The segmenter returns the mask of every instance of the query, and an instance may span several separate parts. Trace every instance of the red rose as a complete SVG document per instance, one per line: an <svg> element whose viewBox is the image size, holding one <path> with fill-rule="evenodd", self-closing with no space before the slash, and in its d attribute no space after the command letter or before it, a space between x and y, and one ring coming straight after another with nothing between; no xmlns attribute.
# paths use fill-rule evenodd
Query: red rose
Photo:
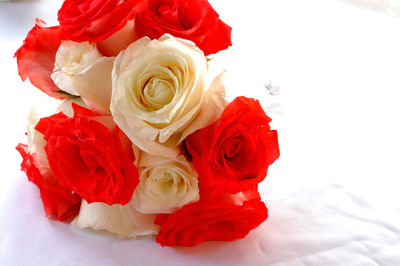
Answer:
<svg viewBox="0 0 400 266"><path fill-rule="evenodd" d="M62 113L59 113L49 117L41 118L35 129L44 134L44 138L47 142L45 149L50 167L54 175L60 182L65 187L77 193L89 203L94 202L104 202L108 204L126 204L131 200L133 192L139 182L138 171L133 163L135 158L129 141L129 153L121 146L122 141L126 141L126 136L121 142L122 132L117 128L112 132L105 126L94 119L98 118L89 110L74 104L73 103L74 114L73 118L68 117Z"/></svg>
<svg viewBox="0 0 400 266"><path fill-rule="evenodd" d="M207 240L230 241L237 239L243 238L253 229L267 219L268 215L268 211L264 203L259 198L243 202L241 206L229 202L217 201L213 202L201 201L183 206L184 207L172 214L159 214L156 219L155 224L160 225L161 228L155 240L163 246L172 246L176 245L185 246L193 246Z"/></svg>
<svg viewBox="0 0 400 266"><path fill-rule="evenodd" d="M150 0L146 9L137 15L135 20L138 37L147 36L153 39L157 39L166 33L170 34L177 37L193 41L206 55L212 54L227 48L231 45L231 28L218 18L220 17L211 6L207 0Z"/></svg>
<svg viewBox="0 0 400 266"><path fill-rule="evenodd" d="M236 193L251 188L255 186L264 179L267 173L268 166L274 162L279 156L278 140L276 130L270 130L269 122L272 121L264 112L258 101L244 97L238 97L227 106L218 120L209 126L199 130L187 137L185 144L188 151L192 158L194 167L199 174L199 185L203 192L230 193Z"/></svg>
<svg viewBox="0 0 400 266"><path fill-rule="evenodd" d="M79 213L81 198L79 195L71 193L71 191L63 187L53 175L50 170L44 172L43 176L36 165L35 154L30 154L28 151L28 146L20 143L16 148L22 156L23 160L21 164L21 169L26 173L28 180L36 185L39 189L46 216L53 216L62 221L73 218Z"/></svg>
<svg viewBox="0 0 400 266"><path fill-rule="evenodd" d="M90 42L96 42L104 40L124 27L128 21L134 19L136 13L144 9L147 0L65 0L61 8L58 13L58 18L61 28L61 39L79 42L89 41Z"/></svg>
<svg viewBox="0 0 400 266"><path fill-rule="evenodd" d="M33 85L52 97L60 99L66 98L66 94L60 93L61 91L54 83L50 76L54 67L55 57L57 50L61 43L58 37L60 29L59 26L51 27L45 27L46 23L42 20L36 19L36 24L28 34L21 47L16 52L14 56L17 60L19 75L23 81L28 78Z"/></svg>

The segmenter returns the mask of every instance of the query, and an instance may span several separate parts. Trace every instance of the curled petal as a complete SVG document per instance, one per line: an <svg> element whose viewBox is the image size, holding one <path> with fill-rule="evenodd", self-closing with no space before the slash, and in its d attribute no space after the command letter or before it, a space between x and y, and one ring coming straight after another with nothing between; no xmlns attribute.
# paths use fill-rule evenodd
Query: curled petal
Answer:
<svg viewBox="0 0 400 266"><path fill-rule="evenodd" d="M61 43L59 36L60 26L49 27L45 27L45 22L36 18L36 24L28 34L21 47L16 52L14 56L17 60L19 75L23 81L28 78L33 85L52 97L59 99L63 99L67 97L54 83L50 76L54 67L55 57L57 50Z"/></svg>
<svg viewBox="0 0 400 266"><path fill-rule="evenodd" d="M23 158L21 165L21 169L26 173L29 181L33 183L39 188L44 209L47 216L50 216L62 221L75 217L78 213L81 200L81 197L62 186L54 176L49 169L47 169L40 171L39 168L41 168L35 155L28 152L28 146L20 143L16 148Z"/></svg>
<svg viewBox="0 0 400 266"><path fill-rule="evenodd" d="M156 234L159 230L159 226L155 225L154 222L156 215L138 213L133 207L131 203L126 205L115 204L111 206L100 202L88 203L83 199L79 213L79 214L72 223L74 225L83 228L91 228L95 230L105 230L125 237L132 238L139 236L152 235Z"/></svg>
<svg viewBox="0 0 400 266"><path fill-rule="evenodd" d="M115 57L103 57L98 60L92 65L88 68L77 75L74 78L77 84L77 91L89 108L99 113L110 114L110 103L112 91L112 87L111 74L113 66L114 61Z"/></svg>
<svg viewBox="0 0 400 266"><path fill-rule="evenodd" d="M205 202L201 201L186 205L182 208L174 213L168 215L162 214L158 215L155 223L161 226L161 229L156 237L156 241L163 246L194 246L200 243L208 240L227 241L243 238L253 229L267 219L268 215L268 210L263 202L258 199L253 199L244 202L240 205L236 205L232 203L216 201L214 202Z"/></svg>
<svg viewBox="0 0 400 266"><path fill-rule="evenodd" d="M143 12L138 13L135 20L137 24L137 32L139 37L147 36L152 39L156 39L167 33L179 38L186 39L192 41L207 55L216 53L227 48L231 45L231 27L224 23L219 17L218 13L215 11L207 0L172 0L166 1L150 0L146 8Z"/></svg>
<svg viewBox="0 0 400 266"><path fill-rule="evenodd" d="M85 0L65 0L58 13L58 18L61 28L61 38L64 40L72 40L78 42L88 41L91 42L98 42L106 39L124 27L128 21L134 19L136 13L144 9L146 2L145 0L123 0L119 1L115 0L95 0L91 1Z"/></svg>

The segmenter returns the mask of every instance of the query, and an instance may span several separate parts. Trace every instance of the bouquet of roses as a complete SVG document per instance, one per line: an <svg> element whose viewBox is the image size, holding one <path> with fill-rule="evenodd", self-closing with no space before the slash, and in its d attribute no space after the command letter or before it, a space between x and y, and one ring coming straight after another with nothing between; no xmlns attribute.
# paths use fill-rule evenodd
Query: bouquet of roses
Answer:
<svg viewBox="0 0 400 266"><path fill-rule="evenodd" d="M270 120L257 100L241 96L229 103L225 98L222 73L209 83L207 56L231 46L231 28L219 19L219 15L206 0L65 0L58 14L59 26L48 27L39 18L15 55L22 80L29 79L33 85L57 100L41 102L35 105L29 115L27 131L28 145L20 144L16 147L24 159L21 166L30 181L38 187L46 215L82 228L105 230L126 237L156 235L156 241L163 246L179 245L192 246L207 240L220 240L229 241L244 237L267 218L268 211L258 192L258 185L266 176L268 167L279 157L277 132L269 127Z"/></svg>

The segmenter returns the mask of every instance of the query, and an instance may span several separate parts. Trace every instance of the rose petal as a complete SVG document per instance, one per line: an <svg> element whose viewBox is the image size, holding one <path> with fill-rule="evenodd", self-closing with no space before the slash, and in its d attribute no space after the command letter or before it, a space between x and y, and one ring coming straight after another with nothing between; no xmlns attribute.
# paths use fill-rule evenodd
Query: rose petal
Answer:
<svg viewBox="0 0 400 266"><path fill-rule="evenodd" d="M103 55L108 56L117 56L119 52L125 49L132 43L138 39L135 30L134 20L132 20L127 22L125 26L120 30L116 32L110 36L106 39L96 43L99 50Z"/></svg>
<svg viewBox="0 0 400 266"><path fill-rule="evenodd" d="M110 114L110 103L112 91L112 87L111 74L115 57L103 57L98 60L92 65L88 68L74 77L74 80L77 84L77 91L89 108L99 113Z"/></svg>
<svg viewBox="0 0 400 266"><path fill-rule="evenodd" d="M159 227L153 223L155 219L156 215L146 214L142 214L136 211L132 206L132 204L123 205L115 204L110 206L104 203L97 202L89 204L83 199L79 214L72 223L75 226L83 228L91 228L95 230L106 230L112 233L118 234L118 235L131 238L138 236L152 235L158 233Z"/></svg>
<svg viewBox="0 0 400 266"><path fill-rule="evenodd" d="M225 91L224 80L226 75L226 71L223 71L214 79L209 88L205 93L204 100L201 108L199 113L193 121L184 131L178 143L181 143L187 136L191 134L197 130L205 127L211 124L219 118L224 110L228 103L225 97Z"/></svg>
<svg viewBox="0 0 400 266"><path fill-rule="evenodd" d="M28 78L33 85L52 97L59 99L63 99L67 97L65 94L60 93L60 89L56 86L50 76L54 67L55 57L57 50L62 41L58 38L60 29L59 26L51 27L45 27L46 23L42 20L36 19L36 24L28 34L21 47L16 52L14 56L17 60L19 75L23 81Z"/></svg>

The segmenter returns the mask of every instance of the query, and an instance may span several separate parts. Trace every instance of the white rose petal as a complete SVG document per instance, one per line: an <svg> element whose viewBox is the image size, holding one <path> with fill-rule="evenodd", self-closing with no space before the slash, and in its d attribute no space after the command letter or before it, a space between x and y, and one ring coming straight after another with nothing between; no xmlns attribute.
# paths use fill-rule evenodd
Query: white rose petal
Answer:
<svg viewBox="0 0 400 266"><path fill-rule="evenodd" d="M73 117L74 113L72 106L73 103L81 106L85 108L87 108L87 107L83 101L79 98L72 98L64 100L60 103L58 100L58 104L59 103L56 109L56 112L53 114L61 112L67 116L69 117Z"/></svg>
<svg viewBox="0 0 400 266"><path fill-rule="evenodd" d="M37 153L37 160L36 165L42 173L43 168L50 168L47 158L46 154L44 150L44 146L46 145L46 141L44 139L44 135L36 130L35 128L40 119L40 118L50 116L56 113L57 108L60 102L52 98L45 96L40 101L33 105L29 113L26 126L27 134L28 150L30 154Z"/></svg>
<svg viewBox="0 0 400 266"><path fill-rule="evenodd" d="M199 112L203 98L206 81L207 64L203 53L193 43L170 36L166 34L158 40L151 40L145 37L131 44L126 50L121 52L115 61L112 76L113 89L110 108L116 123L133 142L143 150L156 155L176 156L180 153L176 148L182 133L193 120Z"/></svg>
<svg viewBox="0 0 400 266"><path fill-rule="evenodd" d="M75 80L78 86L78 90L83 100L88 106L90 109L99 113L110 113L110 104L112 89L112 85L111 74L113 67L115 57L103 57L98 60L91 66L75 76Z"/></svg>
<svg viewBox="0 0 400 266"><path fill-rule="evenodd" d="M190 125L185 129L180 138L179 143L183 141L186 137L199 129L203 128L209 125L217 120L221 115L228 103L225 97L225 88L224 86L225 70L214 79L209 88L205 93L204 99L199 113Z"/></svg>
<svg viewBox="0 0 400 266"><path fill-rule="evenodd" d="M136 40L138 39L135 29L134 19L129 21L128 21L124 27L118 31L114 33L106 39L96 43L99 50L102 53L107 56L117 56L120 51L124 49Z"/></svg>
<svg viewBox="0 0 400 266"><path fill-rule="evenodd" d="M63 41L58 49L56 54L55 65L51 77L55 83L60 89L69 93L76 96L79 96L79 92L77 90L73 80L73 77L91 65L95 62L102 56L97 49L95 44L90 44L86 42L79 43L71 41Z"/></svg>
<svg viewBox="0 0 400 266"><path fill-rule="evenodd" d="M199 197L199 192L197 174L190 163L182 156L174 158L167 158L153 155L143 152L140 159L138 167L140 178L140 182L134 192L133 199L134 207L139 211L145 213L170 213L182 206L192 202L198 201Z"/></svg>
<svg viewBox="0 0 400 266"><path fill-rule="evenodd" d="M90 44L86 42L79 43L71 41L63 41L57 51L55 65L51 77L55 84L62 90L76 96L80 96L90 109L102 113L109 113L109 109L112 87L111 74L115 57L104 57L98 50L95 44Z"/></svg>
<svg viewBox="0 0 400 266"><path fill-rule="evenodd" d="M72 224L81 228L91 228L95 230L104 230L126 237L133 238L138 236L155 235L159 230L159 226L155 225L154 222L156 215L139 213L132 207L132 203L124 205L117 204L111 205L99 202L96 202L89 204L83 199L79 214L73 221Z"/></svg>

